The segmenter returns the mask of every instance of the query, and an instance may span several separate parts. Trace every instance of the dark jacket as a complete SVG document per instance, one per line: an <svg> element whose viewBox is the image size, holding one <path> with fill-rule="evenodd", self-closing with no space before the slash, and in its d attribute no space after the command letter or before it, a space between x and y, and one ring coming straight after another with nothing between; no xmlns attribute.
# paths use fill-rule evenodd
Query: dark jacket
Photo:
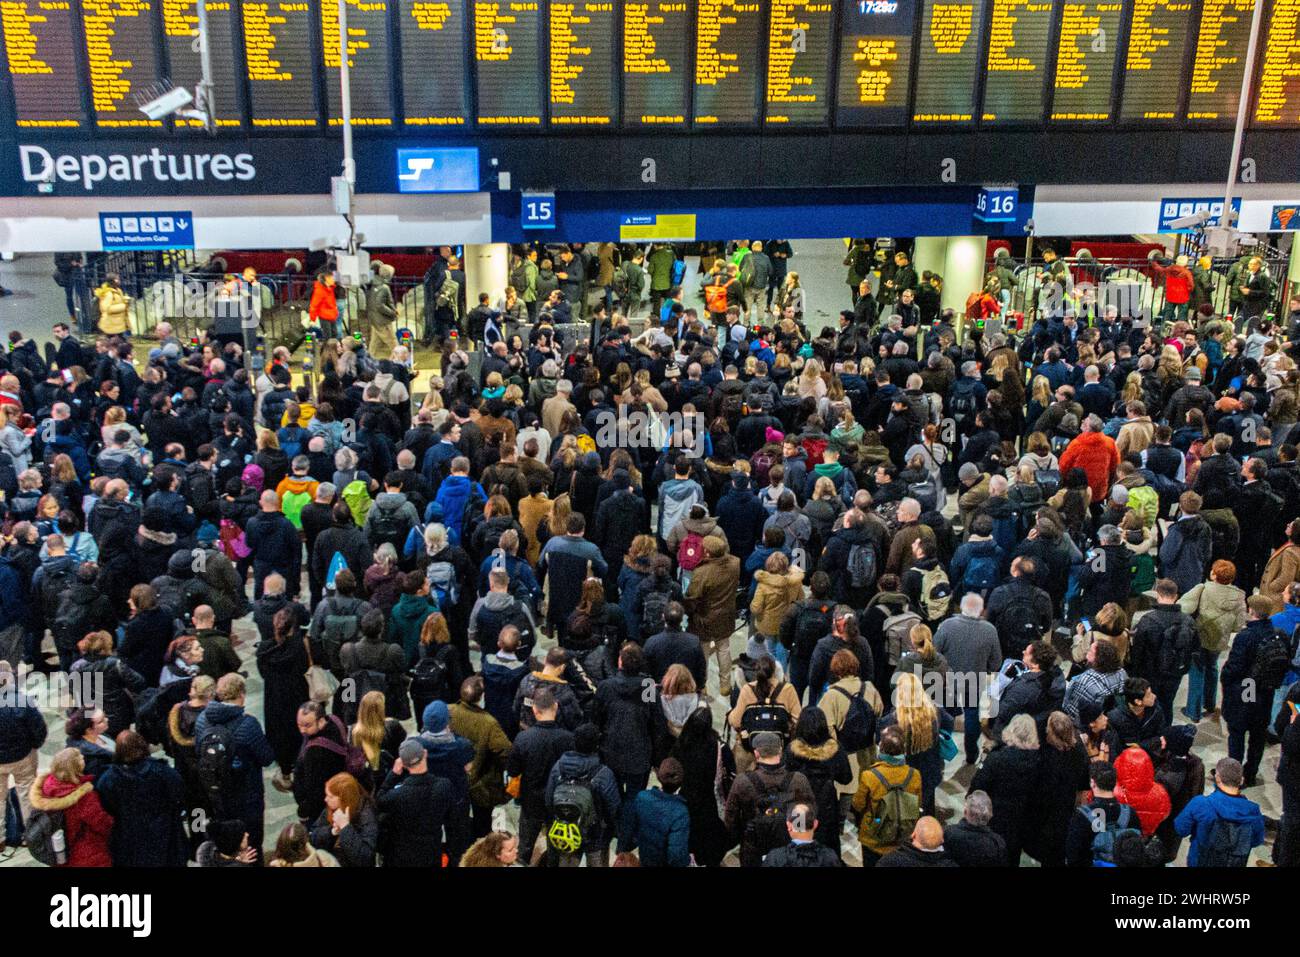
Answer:
<svg viewBox="0 0 1300 957"><path fill-rule="evenodd" d="M991 751L971 781L968 791L982 790L989 794L994 814L988 826L1005 840L1008 851L1007 864L1016 865L1024 839L1030 829L1028 811L1038 786L1040 757L1038 751L1001 746Z"/></svg>
<svg viewBox="0 0 1300 957"><path fill-rule="evenodd" d="M1155 704L1140 717L1134 714L1123 700L1107 714L1109 730L1114 733L1120 750L1131 745L1140 746L1154 757L1161 751L1160 738L1168 728L1169 723L1159 703ZM1112 750L1112 758L1118 753Z"/></svg>
<svg viewBox="0 0 1300 957"><path fill-rule="evenodd" d="M574 739L571 732L552 721L537 723L519 733L515 739L507 763L506 770L508 777L521 777L520 803L523 813L535 817L543 817L546 809L546 790L552 769L561 756L572 748Z"/></svg>
<svg viewBox="0 0 1300 957"><path fill-rule="evenodd" d="M1175 640L1178 628L1190 632L1187 639L1195 649L1199 644L1195 621L1181 611L1177 603L1170 605L1157 605L1139 619L1133 631L1126 671L1129 675L1147 679L1157 690L1178 683L1185 672L1176 669L1176 656L1172 654L1172 644Z"/></svg>
<svg viewBox="0 0 1300 957"><path fill-rule="evenodd" d="M441 867L444 830L449 823L452 801L451 786L447 780L428 772L417 776L405 771L401 774L390 772L378 791L376 801L382 820L380 835L384 866L434 868Z"/></svg>
<svg viewBox="0 0 1300 957"><path fill-rule="evenodd" d="M875 665L872 651L867 639L860 635L853 642L847 642L830 633L819 640L814 648L808 671L809 702L814 704L820 697L823 689L829 682L831 660L836 652L842 648L851 651L858 658L859 666L858 675L865 681L870 681L875 674Z"/></svg>
<svg viewBox="0 0 1300 957"><path fill-rule="evenodd" d="M332 834L329 808L325 808L310 829L310 841L314 848L327 851L336 856L341 867L374 867L380 836L378 818L373 807L368 804L363 806L347 827L336 836Z"/></svg>
<svg viewBox="0 0 1300 957"><path fill-rule="evenodd" d="M289 593L294 593L300 577L302 556L302 547L299 532L281 512L262 512L249 520L245 533L246 543L252 554L252 562L255 573L261 575L278 572L286 578Z"/></svg>
<svg viewBox="0 0 1300 957"><path fill-rule="evenodd" d="M688 867L690 863L689 841L690 829L690 813L685 799L679 794L668 794L656 787L640 791L625 807L620 828L619 851L626 852L638 848L641 867Z"/></svg>
<svg viewBox="0 0 1300 957"><path fill-rule="evenodd" d="M1027 671L1018 676L1004 689L993 724L994 733L1000 735L1014 717L1023 713L1033 717L1041 732L1050 713L1062 708L1065 691L1065 678L1059 668L1053 667L1045 671L1034 672Z"/></svg>
<svg viewBox="0 0 1300 957"><path fill-rule="evenodd" d="M704 687L707 670L707 662L697 636L689 632L664 630L651 637L646 643L644 649L646 664L651 676L657 682L661 682L671 664L682 664L690 671L698 687Z"/></svg>
<svg viewBox="0 0 1300 957"><path fill-rule="evenodd" d="M346 728L337 716L331 716L318 734L302 738L293 770L293 793L297 802L298 816L305 824L314 821L325 807L324 798L325 785L331 777L346 770L346 755L339 749L345 749L347 742Z"/></svg>
<svg viewBox="0 0 1300 957"><path fill-rule="evenodd" d="M912 867L919 868L942 867L954 867L958 866L945 849L929 852L920 850L910 843L906 843L886 855L877 863L876 867Z"/></svg>
<svg viewBox="0 0 1300 957"><path fill-rule="evenodd" d="M545 790L545 806L550 807L556 786L562 781L575 779L585 781L590 785L595 802L598 819L591 831L592 840L584 840L583 851L603 850L614 835L619 820L620 800L617 782L613 772L599 761L599 757L570 750L563 753L556 761L549 773Z"/></svg>
<svg viewBox="0 0 1300 957"><path fill-rule="evenodd" d="M1005 867L1007 863L1006 840L988 825L978 826L963 820L944 828L944 848L959 867Z"/></svg>
<svg viewBox="0 0 1300 957"><path fill-rule="evenodd" d="M152 608L138 613L125 624L123 637L117 649L124 663L144 678L148 685L156 687L163 667L166 652L175 632L172 615L161 608Z"/></svg>
<svg viewBox="0 0 1300 957"><path fill-rule="evenodd" d="M1244 728L1266 724L1270 713L1274 689L1255 688L1251 684L1251 676L1260 646L1277 632L1270 619L1252 620L1234 637L1229 654L1220 674L1222 689L1222 709L1223 719L1230 729Z"/></svg>
<svg viewBox="0 0 1300 957"><path fill-rule="evenodd" d="M40 749L47 737L47 726L40 711L28 696L18 691L16 685L9 685L0 693L4 698L4 707L0 707L0 764L13 763L25 758L33 751Z"/></svg>
<svg viewBox="0 0 1300 957"><path fill-rule="evenodd" d="M130 727L136 716L136 711L133 696L143 691L147 686L145 679L138 673L128 667L116 655L84 657L74 663L71 670L80 677L74 681L73 688L85 691L93 689L99 699L97 704L105 713L109 721L108 734L113 737ZM98 685L102 679L102 690Z"/></svg>
<svg viewBox="0 0 1300 957"><path fill-rule="evenodd" d="M161 759L147 758L132 765L114 764L97 780L96 791L104 808L115 819L110 841L113 864L117 867L185 867L187 855L187 840L182 824L185 812L185 787L180 774Z"/></svg>
<svg viewBox="0 0 1300 957"><path fill-rule="evenodd" d="M756 867L762 864L762 850L754 845L747 825L757 817L760 794L754 776L767 788L783 787L793 800L813 802L815 798L809 781L802 773L791 771L783 762L775 765L759 764L750 772L737 776L728 795L724 812L724 823L734 839L740 842L740 861L742 867ZM788 775L791 780L782 785Z"/></svg>
<svg viewBox="0 0 1300 957"><path fill-rule="evenodd" d="M603 734L602 762L613 771L622 775L638 775L647 773L651 767L656 721L661 712L656 695L646 693L652 681L645 675L620 672L600 683L595 700L595 719Z"/></svg>
<svg viewBox="0 0 1300 957"><path fill-rule="evenodd" d="M213 726L224 726L229 729L231 740L231 785L228 792L222 795L222 806L217 812L229 819L239 818L249 822L261 821L264 813L264 791L262 769L270 766L275 759L275 754L260 725L253 716L246 714L242 706L212 701L196 721L194 737L197 748L201 747L205 735Z"/></svg>
<svg viewBox="0 0 1300 957"><path fill-rule="evenodd" d="M835 853L818 840L807 843L797 844L793 843L769 852L762 861L762 867L842 867L842 861ZM868 297L863 297L863 302Z"/></svg>

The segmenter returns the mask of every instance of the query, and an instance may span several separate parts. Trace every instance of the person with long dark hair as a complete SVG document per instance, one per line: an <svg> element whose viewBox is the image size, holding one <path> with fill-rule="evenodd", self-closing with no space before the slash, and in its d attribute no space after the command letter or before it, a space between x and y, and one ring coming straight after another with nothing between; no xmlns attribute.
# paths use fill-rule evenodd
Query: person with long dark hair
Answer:
<svg viewBox="0 0 1300 957"><path fill-rule="evenodd" d="M720 866L723 857L734 844L723 823L719 811L721 796L729 792L735 769L730 751L722 745L721 739L712 726L712 717L709 710L702 708L692 712L683 725L670 754L682 764L684 778L680 793L685 798L690 816L689 849L697 865L709 867Z"/></svg>
<svg viewBox="0 0 1300 957"><path fill-rule="evenodd" d="M274 786L283 793L291 790L293 769L303 739L297 725L297 709L309 697L305 676L308 666L308 658L299 615L291 604L276 612L273 618L273 635L257 644L256 651L258 670L263 682L263 723L265 734L273 749L278 770L273 779Z"/></svg>
<svg viewBox="0 0 1300 957"><path fill-rule="evenodd" d="M816 798L818 826L815 839L839 856L842 821L836 785L852 784L853 775L847 754L832 735L824 713L820 708L810 707L801 712L795 726L794 734L786 749L786 765L792 771L802 772L808 780Z"/></svg>

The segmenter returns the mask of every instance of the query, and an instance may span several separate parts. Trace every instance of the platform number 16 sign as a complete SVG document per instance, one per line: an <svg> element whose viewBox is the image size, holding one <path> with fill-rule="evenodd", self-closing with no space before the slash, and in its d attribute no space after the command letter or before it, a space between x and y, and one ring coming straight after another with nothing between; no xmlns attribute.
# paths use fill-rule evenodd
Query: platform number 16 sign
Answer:
<svg viewBox="0 0 1300 957"><path fill-rule="evenodd" d="M975 198L974 218L986 222L1014 222L1016 218L1016 210L1018 202L1018 189L1014 187L982 187Z"/></svg>

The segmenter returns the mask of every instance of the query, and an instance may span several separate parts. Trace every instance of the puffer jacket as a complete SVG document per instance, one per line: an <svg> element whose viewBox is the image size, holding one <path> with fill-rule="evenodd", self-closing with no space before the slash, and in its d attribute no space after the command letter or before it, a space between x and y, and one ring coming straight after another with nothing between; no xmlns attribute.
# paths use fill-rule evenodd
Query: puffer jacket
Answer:
<svg viewBox="0 0 1300 957"><path fill-rule="evenodd" d="M755 572L756 589L750 604L751 619L757 632L766 637L774 637L778 635L785 615L792 604L803 598L803 570L795 567L780 575L761 569Z"/></svg>
<svg viewBox="0 0 1300 957"><path fill-rule="evenodd" d="M1219 653L1227 649L1232 636L1243 628L1246 622L1246 595L1241 589L1231 585L1224 585L1211 580L1198 584L1180 598L1179 603L1182 612L1194 617L1201 640L1202 647L1211 652Z"/></svg>
<svg viewBox="0 0 1300 957"><path fill-rule="evenodd" d="M94 294L99 304L99 330L107 335L119 335L127 331L129 310L128 297L121 289L106 282L95 290Z"/></svg>
<svg viewBox="0 0 1300 957"><path fill-rule="evenodd" d="M64 830L67 852L66 867L109 867L113 864L109 846L114 820L103 807L90 776L84 774L77 784L57 780L51 773L37 778L33 783L30 792L31 805L34 810L46 812L61 812L64 817Z"/></svg>
<svg viewBox="0 0 1300 957"><path fill-rule="evenodd" d="M1130 746L1120 753L1113 762L1119 780L1114 794L1117 800L1132 807L1138 815L1144 837L1150 837L1171 812L1171 800L1164 787L1155 781L1155 772L1151 758L1140 746Z"/></svg>

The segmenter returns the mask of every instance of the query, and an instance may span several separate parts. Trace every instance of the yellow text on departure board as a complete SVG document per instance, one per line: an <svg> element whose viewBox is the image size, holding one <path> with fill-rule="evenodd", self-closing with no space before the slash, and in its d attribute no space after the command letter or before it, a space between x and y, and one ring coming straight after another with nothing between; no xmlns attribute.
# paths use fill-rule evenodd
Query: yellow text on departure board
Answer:
<svg viewBox="0 0 1300 957"><path fill-rule="evenodd" d="M1297 86L1300 81L1300 0L1273 0L1269 22L1268 36L1260 76L1255 119L1262 123L1300 123L1300 105L1297 101Z"/></svg>
<svg viewBox="0 0 1300 957"><path fill-rule="evenodd" d="M1217 94L1224 80L1223 72L1240 64L1245 51L1244 42L1239 45L1233 41L1232 34L1248 23L1253 11L1253 0L1204 0L1204 4L1190 83L1190 92L1193 96ZM1218 110L1194 110L1188 113L1191 119L1217 119L1220 115Z"/></svg>
<svg viewBox="0 0 1300 957"><path fill-rule="evenodd" d="M812 17L829 15L832 8L830 3L823 0L772 0L770 12L766 101L773 104L809 104L817 102L818 94L813 90L814 78L798 71L797 66L799 55L794 42L795 30L802 30L806 38L812 27ZM777 120L781 118L774 116L768 119Z"/></svg>
<svg viewBox="0 0 1300 957"><path fill-rule="evenodd" d="M132 80L128 72L136 68L136 64L115 40L120 30L125 34L129 21L138 21L143 27L137 34L145 44L152 44L152 28L150 22L151 3L146 0L83 0L82 6L92 102L99 124L103 126L126 127L161 126L161 120L151 120L140 115L129 99L132 92ZM151 83L154 77L146 77Z"/></svg>
<svg viewBox="0 0 1300 957"><path fill-rule="evenodd" d="M1041 69L1042 64L1026 56L1018 55L1015 50L1017 41L1016 26L1020 19L1016 14L1020 12L1027 14L1041 14L1050 13L1052 3L1027 0L995 0L991 23L987 68L989 72L1033 72Z"/></svg>

